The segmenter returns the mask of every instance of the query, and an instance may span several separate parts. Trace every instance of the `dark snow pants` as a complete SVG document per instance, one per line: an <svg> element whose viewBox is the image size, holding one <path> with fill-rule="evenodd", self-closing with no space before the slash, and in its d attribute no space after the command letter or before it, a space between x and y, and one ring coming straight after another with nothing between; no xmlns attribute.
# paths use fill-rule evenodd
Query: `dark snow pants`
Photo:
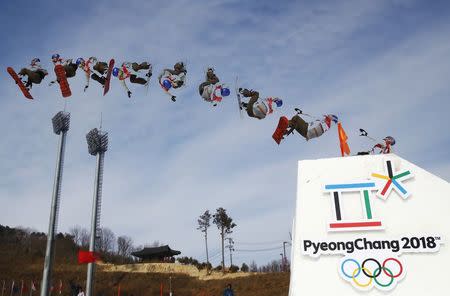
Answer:
<svg viewBox="0 0 450 296"><path fill-rule="evenodd" d="M35 84L39 84L45 76L45 74L41 71L33 71L29 69L25 68L24 68L20 70L19 74L22 75L26 75L28 78L28 84L35 83Z"/></svg>
<svg viewBox="0 0 450 296"><path fill-rule="evenodd" d="M253 117L257 118L254 114L253 110L253 106L257 101L259 97L259 93L256 91L251 91L247 89L243 89L241 92L241 94L245 97L249 97L250 99L246 105L246 107L247 113L249 117Z"/></svg>

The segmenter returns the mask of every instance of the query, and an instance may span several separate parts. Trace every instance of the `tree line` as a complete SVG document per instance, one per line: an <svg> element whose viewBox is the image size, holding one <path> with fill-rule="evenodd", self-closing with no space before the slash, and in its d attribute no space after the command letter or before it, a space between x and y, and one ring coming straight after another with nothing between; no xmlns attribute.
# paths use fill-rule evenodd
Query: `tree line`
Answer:
<svg viewBox="0 0 450 296"><path fill-rule="evenodd" d="M9 263L13 257L16 263L22 262L23 264L27 264L40 262L45 255L46 237L45 233L36 231L30 228L19 227L15 228L0 225L0 274L7 269L10 271L16 266ZM103 228L98 239L98 249L104 261L119 264L133 263L137 261L130 254L135 251L140 250L145 246L134 246L132 239L129 236L123 235L117 237L109 228ZM89 231L85 228L78 226L70 227L69 233L58 233L56 236L56 260L59 262L76 262L77 253L78 249L88 249L89 243ZM265 265L259 266L253 261L248 266L245 262L239 267L234 265L229 268L229 271L234 272L238 271L247 272L277 272L282 271L281 264L281 260L274 260ZM204 218L199 220L207 222L217 217L215 224L219 223L218 228L222 240L222 225L224 221L223 234L231 233L226 226L227 225L232 229L231 225L236 225L228 215L225 215L226 211L219 210L220 215L211 215L208 210L203 214ZM209 262L201 262L191 257L180 257L176 260L182 264L188 264L196 266L199 270L204 269L222 271L224 266L223 261L220 265L213 268ZM156 247L161 245L158 241L155 241L146 247ZM210 223L205 223L203 229L209 230ZM21 265L16 264L18 269Z"/></svg>
<svg viewBox="0 0 450 296"><path fill-rule="evenodd" d="M155 241L151 244L147 245L139 245L135 246L132 238L126 235L116 236L112 230L106 227L99 229L99 234L96 240L96 246L95 248L108 262L115 263L133 263L137 261L131 254L133 252L138 251L146 247L157 247L161 245L159 241ZM85 249L89 248L90 232L85 228L77 225L69 228L69 233L72 237L75 244L81 248Z"/></svg>
<svg viewBox="0 0 450 296"><path fill-rule="evenodd" d="M32 263L36 259L45 257L46 241L47 237L46 233L39 232L31 228L18 227L14 228L0 225L0 244L1 254L7 254L14 257L18 256L24 260L31 260ZM107 262L123 264L128 263L132 263L136 261L131 253L145 247L141 245L135 246L131 237L124 235L116 236L113 231L106 227L99 230L96 242L96 251L101 254L101 259ZM68 233L59 233L55 236L56 242L55 246L58 260L76 262L78 249L89 249L89 244L90 232L85 228L77 225L70 228ZM155 247L160 246L159 241L155 241L148 247Z"/></svg>

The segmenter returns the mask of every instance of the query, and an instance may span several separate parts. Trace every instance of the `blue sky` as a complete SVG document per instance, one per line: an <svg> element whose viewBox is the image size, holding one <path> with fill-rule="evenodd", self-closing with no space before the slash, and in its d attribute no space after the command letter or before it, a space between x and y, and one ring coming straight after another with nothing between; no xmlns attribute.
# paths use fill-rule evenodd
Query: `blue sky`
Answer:
<svg viewBox="0 0 450 296"><path fill-rule="evenodd" d="M110 134L110 150L106 153L103 198L102 225L111 228L117 235L130 235L138 245L158 240L182 251L184 255L204 259L203 237L196 229L196 219L204 210L225 207L238 224L233 235L238 250L280 248L269 252L235 252L235 263L255 261L261 264L279 257L282 240L288 240L294 212L297 160L340 156L335 127L321 138L306 142L298 136L290 136L279 148L270 137L280 115L293 115L293 107L299 107L312 114L335 113L342 119L353 153L369 148L371 144L358 136L358 128L364 128L374 137L394 136L398 141L394 151L404 158L450 181L450 140L447 118L450 107L450 4L446 1L391 1L231 1L78 1L73 3L56 1L30 1L21 4L2 2L0 64L2 69L11 66L17 69L25 65L34 57L40 57L50 74L43 84L33 89L34 101L25 101L5 71L0 82L0 127L3 138L0 150L0 204L7 209L0 218L0 224L31 227L47 232L49 210L58 138L52 133L50 117L65 107L58 88L46 86L53 74L49 58L54 51L71 58L94 56L104 60L114 57L116 62L150 60L156 73L181 59L187 63L188 72L187 87L181 90L177 103L170 102L152 78L148 94L140 87L132 86L133 98L129 100L116 80L112 81L111 92L102 98L100 89L94 82L86 93L82 92L84 78L80 73L70 81L73 95L66 103L72 118L67 144L59 229L66 232L73 224L89 227L95 160L87 151L84 134L98 125L103 113L103 126ZM261 121L247 118L240 119L234 97L227 98L220 107L213 109L198 96L197 87L203 80L205 67L213 65L220 79L232 85L237 74L243 86L259 90L261 96L279 96L285 102L281 111ZM210 252L215 255L220 247L218 230L210 228ZM219 265L220 259L216 255L212 262Z"/></svg>

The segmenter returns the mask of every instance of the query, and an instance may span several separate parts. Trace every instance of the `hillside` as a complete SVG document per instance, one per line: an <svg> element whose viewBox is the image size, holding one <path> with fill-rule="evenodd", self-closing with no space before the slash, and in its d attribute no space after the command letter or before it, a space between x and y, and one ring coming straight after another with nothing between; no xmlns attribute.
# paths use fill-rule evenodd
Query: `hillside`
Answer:
<svg viewBox="0 0 450 296"><path fill-rule="evenodd" d="M222 275L219 271L209 275L193 266L166 263L162 264L132 264L116 265L109 263L98 264L95 286L96 295L116 295L120 283L121 295L159 295L161 282L164 287L164 295L168 295L169 289L169 278L172 277L172 289L175 295L194 295L199 296L220 295L225 285L231 282L237 295L274 296L288 294L289 278L289 273L238 273ZM16 283L24 280L27 290L32 279L37 284L41 278L45 251L46 237L44 233L32 233L22 230L0 226L0 282L7 281L8 293L13 279ZM58 287L60 279L63 283L62 294L70 295L70 282L85 287L86 271L86 266L77 264L76 254L78 249L69 235L59 234L56 239L55 264L53 275L54 285Z"/></svg>

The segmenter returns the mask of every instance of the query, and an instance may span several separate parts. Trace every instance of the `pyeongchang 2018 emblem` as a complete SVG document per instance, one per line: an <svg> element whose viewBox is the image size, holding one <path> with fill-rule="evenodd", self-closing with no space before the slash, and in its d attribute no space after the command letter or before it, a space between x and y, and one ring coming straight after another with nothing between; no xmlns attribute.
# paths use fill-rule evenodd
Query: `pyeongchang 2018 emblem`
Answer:
<svg viewBox="0 0 450 296"><path fill-rule="evenodd" d="M411 194L403 182L414 177L410 170L397 171L391 160L384 160L384 172L371 172L369 180L346 183L326 184L323 189L325 193L329 193L331 202L333 206L333 217L327 224L328 232L355 232L355 239L311 240L305 238L302 242L302 254L316 258L322 255L344 255L341 259L338 266L338 272L342 278L358 290L367 291L375 287L379 290L386 291L392 290L406 275L406 267L404 261L398 258L402 253L429 253L438 252L443 241L439 235L419 235L388 238L381 234L377 239L365 237L360 232L383 230L386 226L380 218L373 213L371 204L374 190L377 197L386 200L394 190L402 199L407 199ZM346 219L341 210L341 199L350 196L355 196L354 192L359 193L363 210L363 218L357 219Z"/></svg>
<svg viewBox="0 0 450 296"><path fill-rule="evenodd" d="M391 159L384 162L387 175L376 173L370 175L377 179L367 181L350 183L330 184L325 185L325 192L329 192L332 196L332 202L334 207L335 219L329 223L328 227L329 231L349 231L376 230L385 229L381 220L374 218L371 205L371 199L372 191L377 191L377 196L383 199L387 199L393 189L405 200L410 194L404 186L402 182L413 177L413 175L409 170L400 172L395 172ZM359 220L346 220L342 215L340 201L347 193L352 193L359 192L361 196L364 209L365 217ZM384 183L381 188L380 180Z"/></svg>

